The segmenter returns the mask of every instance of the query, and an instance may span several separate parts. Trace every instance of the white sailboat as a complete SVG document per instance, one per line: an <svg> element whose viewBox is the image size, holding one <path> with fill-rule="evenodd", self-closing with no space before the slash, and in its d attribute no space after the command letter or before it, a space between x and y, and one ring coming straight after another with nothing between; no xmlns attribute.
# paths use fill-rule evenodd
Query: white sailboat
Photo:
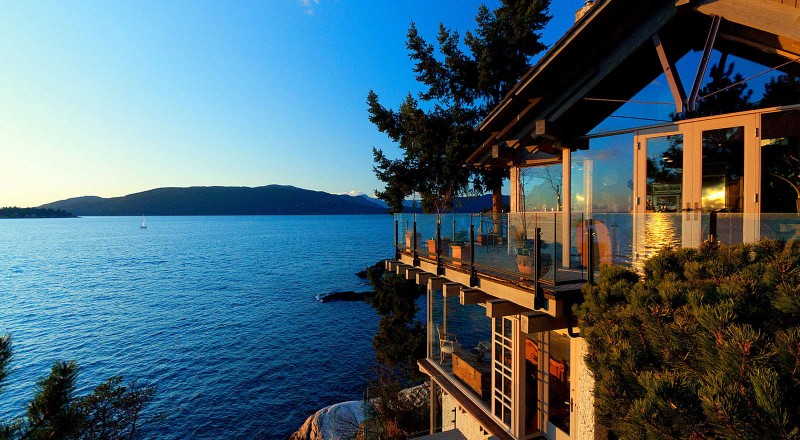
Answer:
<svg viewBox="0 0 800 440"><path fill-rule="evenodd" d="M146 219L145 218L143 214L142 218L142 222L140 226L140 229L147 229Z"/></svg>

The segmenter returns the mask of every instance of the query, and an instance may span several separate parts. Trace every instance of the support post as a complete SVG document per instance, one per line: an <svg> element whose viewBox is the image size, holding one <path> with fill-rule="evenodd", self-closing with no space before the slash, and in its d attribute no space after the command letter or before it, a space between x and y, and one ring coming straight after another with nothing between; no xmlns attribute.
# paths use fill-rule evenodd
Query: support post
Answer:
<svg viewBox="0 0 800 440"><path fill-rule="evenodd" d="M474 262L475 254L475 232L474 225L470 223L470 287L475 287L479 285L479 280L478 280Z"/></svg>
<svg viewBox="0 0 800 440"><path fill-rule="evenodd" d="M655 34L652 38L657 53L676 106L676 114L683 113L685 110L685 106L686 98L684 89L677 70L673 62L668 57L658 34Z"/></svg>
<svg viewBox="0 0 800 440"><path fill-rule="evenodd" d="M437 421L439 409L437 393L437 385L435 381L431 379L430 382L429 400L430 404L429 421L430 419L429 430L430 435L436 434L437 430Z"/></svg>
<svg viewBox="0 0 800 440"><path fill-rule="evenodd" d="M586 240L588 247L587 251L588 265L587 281L590 285L594 285L594 271L595 267L594 248L594 222L592 218L588 220L587 236L587 240Z"/></svg>
<svg viewBox="0 0 800 440"><path fill-rule="evenodd" d="M413 227L412 248L412 252L413 256L412 265L416 267L420 266L420 261L418 257L417 248L417 241L418 243L417 234L417 224L415 219L413 223Z"/></svg>
<svg viewBox="0 0 800 440"><path fill-rule="evenodd" d="M688 111L695 111L697 107L697 101L699 93L705 74L718 31L721 20L721 17L714 15L712 18L712 23L708 34L703 53L688 101Z"/></svg>
<svg viewBox="0 0 800 440"><path fill-rule="evenodd" d="M443 268L441 258L441 250L442 246L441 241L441 216L437 215L436 234L436 250L435 254L436 262L436 267L437 275L443 275Z"/></svg>
<svg viewBox="0 0 800 440"><path fill-rule="evenodd" d="M397 218L395 218L394 227L394 234L395 256L395 260L399 260L400 258L399 237L398 239L399 229L399 222Z"/></svg>
<svg viewBox="0 0 800 440"><path fill-rule="evenodd" d="M716 242L717 232L717 211L713 209L710 213L709 228L709 232L708 241L712 243Z"/></svg>
<svg viewBox="0 0 800 440"><path fill-rule="evenodd" d="M537 226L534 230L534 250L533 255L534 259L533 264L534 262L534 304L537 310L544 307L544 298L540 283L541 273L541 228Z"/></svg>

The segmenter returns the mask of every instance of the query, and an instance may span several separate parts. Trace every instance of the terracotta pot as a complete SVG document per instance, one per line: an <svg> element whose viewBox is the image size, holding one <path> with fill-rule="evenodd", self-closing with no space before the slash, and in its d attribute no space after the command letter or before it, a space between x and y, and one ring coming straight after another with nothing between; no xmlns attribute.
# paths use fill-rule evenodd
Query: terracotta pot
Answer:
<svg viewBox="0 0 800 440"><path fill-rule="evenodd" d="M426 242L428 251L431 255L436 253L436 239L430 239ZM450 239L441 239L442 250L442 254L446 254L450 246Z"/></svg>
<svg viewBox="0 0 800 440"><path fill-rule="evenodd" d="M516 258L518 269L520 273L528 275L534 275L534 265L533 256L529 255L520 255L518 254ZM549 272L551 268L552 264L552 259L547 255L542 255L542 259L541 270L540 274L543 276Z"/></svg>
<svg viewBox="0 0 800 440"><path fill-rule="evenodd" d="M470 245L460 243L451 245L451 250L453 261L455 265L460 266L468 263L470 259Z"/></svg>
<svg viewBox="0 0 800 440"><path fill-rule="evenodd" d="M409 233L405 235L405 242L406 248L411 249L412 249L413 244L412 243L412 235L414 234ZM420 248L421 237L421 234L417 232L416 237L417 250L418 249Z"/></svg>

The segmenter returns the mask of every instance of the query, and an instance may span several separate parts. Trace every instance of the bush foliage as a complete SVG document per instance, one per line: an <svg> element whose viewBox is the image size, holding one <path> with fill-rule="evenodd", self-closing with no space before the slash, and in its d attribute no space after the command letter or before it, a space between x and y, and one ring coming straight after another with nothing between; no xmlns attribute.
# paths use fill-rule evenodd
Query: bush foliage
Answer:
<svg viewBox="0 0 800 440"><path fill-rule="evenodd" d="M607 267L602 271L596 284L585 288L585 301L578 309L583 334L590 346L586 361L596 379L595 404L600 421L622 439L725 438L800 438L800 242L763 241L755 244L729 246L707 243L699 249L663 250L645 264L643 277L621 267Z"/></svg>

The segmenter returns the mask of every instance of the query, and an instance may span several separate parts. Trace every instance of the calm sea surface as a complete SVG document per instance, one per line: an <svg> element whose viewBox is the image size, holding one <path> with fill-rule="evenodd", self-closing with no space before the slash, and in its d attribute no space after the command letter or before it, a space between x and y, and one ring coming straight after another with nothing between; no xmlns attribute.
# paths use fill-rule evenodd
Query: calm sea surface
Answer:
<svg viewBox="0 0 800 440"><path fill-rule="evenodd" d="M315 294L338 290L368 290L368 285L353 274L379 259L391 257L393 226L390 215L359 216L151 217L146 230L139 230L140 218L128 217L0 221L0 333L11 333L14 343L13 371L0 395L0 419L21 415L33 392L36 379L47 374L54 360L74 360L80 365L80 395L114 374L159 385L157 399L150 407L167 413L166 420L145 426L144 435L157 438L286 438L314 411L329 404L360 398L375 357L370 343L379 319L365 303L318 303Z"/></svg>

